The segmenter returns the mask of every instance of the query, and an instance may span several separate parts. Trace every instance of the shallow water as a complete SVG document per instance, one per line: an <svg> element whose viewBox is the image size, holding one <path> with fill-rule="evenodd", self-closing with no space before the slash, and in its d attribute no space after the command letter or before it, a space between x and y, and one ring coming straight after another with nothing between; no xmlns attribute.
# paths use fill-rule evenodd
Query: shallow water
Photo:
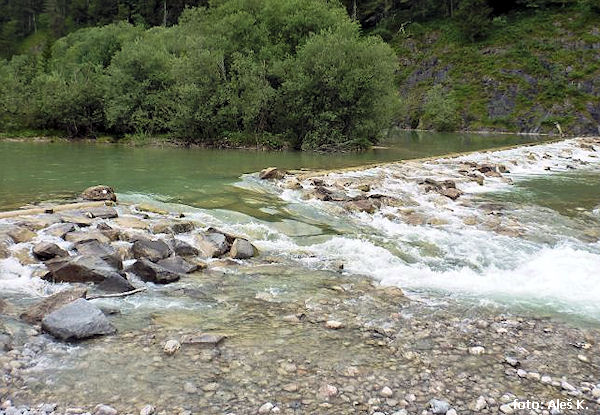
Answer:
<svg viewBox="0 0 600 415"><path fill-rule="evenodd" d="M575 329L561 327L544 339L547 315L576 326L597 328L600 316L600 164L593 154L583 153L567 143L531 149L538 157L523 149L467 156L463 160L492 160L508 164L513 185L490 178L485 185L459 184L468 193L455 202L423 193L415 182L420 178L453 173L454 161L404 163L327 177L351 183L370 180L373 193L386 192L402 198L402 207L387 207L373 214L347 212L337 204L305 199L300 191L283 190L272 182L258 180L255 172L266 166L329 168L507 144L524 138L506 137L405 135L396 140L403 145L393 149L341 156L203 150L145 149L89 145L0 143L2 209L36 200L69 197L88 185L107 182L117 188L120 200L134 204L144 202L172 212L183 212L200 226L212 226L249 237L262 252L257 261L217 266L164 287L148 284L148 292L121 299L93 300L99 305L121 311L111 319L119 330L118 334L73 346L54 342L44 335L33 338L43 344L43 352L25 366L23 383L11 391L16 402L59 402L64 407L107 402L128 413L151 403L173 415L186 408L194 413L253 413L266 401L277 402L289 413L304 413L301 408L310 408L311 413L357 413L352 400L369 400L367 391L388 383L401 393L429 384L429 378L453 380L442 389L453 391L456 375L466 371L494 389L548 398L562 396L544 386L532 384L527 389L488 361L463 354L467 347L484 341L500 361L516 341L531 350L543 350L550 341L557 358L544 362L544 371L554 376L580 376L593 384L598 382L568 343L585 337ZM32 269L13 259L0 261L0 295L21 308L61 288L30 276ZM502 313L528 315L537 331L520 339L498 339L495 326L489 333L474 330L474 320L494 321ZM223 347L207 349L185 346L172 358L161 351L165 340L200 331L228 335ZM348 386L349 400L331 408L318 405L317 389L326 382ZM412 301L380 294L378 284L400 286ZM427 220L421 224L408 224L398 212L409 209ZM322 323L329 318L345 322L346 330L327 331ZM16 333L25 333L27 326L13 317L4 322ZM436 391L429 390L418 398L418 414ZM307 313L304 321L291 324L285 316ZM350 365L362 373L355 381L345 374ZM186 381L198 387L197 393L183 392ZM300 383L297 393L284 390L291 383ZM476 395L456 403L462 410ZM405 352L421 354L420 359L408 359ZM576 171L565 167L570 163L578 164Z"/></svg>

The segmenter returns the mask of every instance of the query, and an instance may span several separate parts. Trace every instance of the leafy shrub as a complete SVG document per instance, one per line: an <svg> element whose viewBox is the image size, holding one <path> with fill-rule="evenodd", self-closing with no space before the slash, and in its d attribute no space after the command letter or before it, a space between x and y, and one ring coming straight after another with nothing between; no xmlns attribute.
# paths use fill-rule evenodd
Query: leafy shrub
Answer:
<svg viewBox="0 0 600 415"><path fill-rule="evenodd" d="M459 109L452 93L447 93L439 83L427 92L425 98L423 115L421 121L423 128L432 129L439 131L453 131L457 129L460 122L460 118L457 109Z"/></svg>

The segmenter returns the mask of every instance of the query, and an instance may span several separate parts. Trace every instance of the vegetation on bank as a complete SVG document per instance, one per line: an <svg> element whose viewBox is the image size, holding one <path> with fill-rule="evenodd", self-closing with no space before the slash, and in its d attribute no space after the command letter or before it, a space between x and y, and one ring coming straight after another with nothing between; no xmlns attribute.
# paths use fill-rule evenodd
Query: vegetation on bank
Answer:
<svg viewBox="0 0 600 415"><path fill-rule="evenodd" d="M153 137L205 145L283 147L303 149L336 150L370 146L392 123L402 127L441 130L497 130L519 132L552 132L558 123L567 134L592 134L600 129L600 3L596 0L345 0L341 2L320 0L130 0L126 1L28 0L28 6L10 0L0 1L0 42L7 60L0 63L0 131L49 130L75 137L113 136L132 142L144 142Z"/></svg>
<svg viewBox="0 0 600 415"><path fill-rule="evenodd" d="M22 128L63 130L74 136L104 134L153 136L167 134L184 141L208 143L224 140L277 147L287 143L295 148L332 150L369 146L390 122L397 103L394 82L396 59L390 47L376 37L361 36L359 25L350 19L341 5L317 0L229 0L218 2L213 7L187 9L176 26L147 29L124 22L76 31L57 41L46 54L16 56L0 68L0 122L3 129Z"/></svg>

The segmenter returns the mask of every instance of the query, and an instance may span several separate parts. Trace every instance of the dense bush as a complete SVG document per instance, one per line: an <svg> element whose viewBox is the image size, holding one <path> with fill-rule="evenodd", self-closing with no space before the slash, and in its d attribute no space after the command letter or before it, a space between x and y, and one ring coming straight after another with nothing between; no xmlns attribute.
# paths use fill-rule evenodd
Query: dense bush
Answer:
<svg viewBox="0 0 600 415"><path fill-rule="evenodd" d="M426 93L422 119L421 118L422 128L431 129L438 131L453 131L459 128L460 117L457 104L452 94L445 91L441 84L437 84Z"/></svg>
<svg viewBox="0 0 600 415"><path fill-rule="evenodd" d="M397 102L394 85L395 57L391 49L378 38L361 36L359 26L349 19L340 4L318 0L219 0L207 8L188 9L183 15L179 24L173 27L144 30L125 23L80 30L58 40L42 62L25 57L16 57L0 71L3 94L0 100L0 120L7 120L14 114L22 127L61 129L73 135L92 135L96 133L127 134L169 134L184 140L205 142L243 136L256 143L262 135L270 141L283 139L297 148L333 150L365 146L374 142L389 123Z"/></svg>

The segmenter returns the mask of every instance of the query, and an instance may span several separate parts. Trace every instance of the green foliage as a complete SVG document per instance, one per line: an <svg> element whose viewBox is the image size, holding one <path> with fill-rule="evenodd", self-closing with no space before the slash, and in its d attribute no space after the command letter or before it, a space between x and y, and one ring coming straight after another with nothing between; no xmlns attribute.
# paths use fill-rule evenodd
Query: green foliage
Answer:
<svg viewBox="0 0 600 415"><path fill-rule="evenodd" d="M460 119L457 103L452 93L445 91L442 85L438 84L426 92L422 120L422 127L428 129L433 129L437 131L454 131L459 127Z"/></svg>
<svg viewBox="0 0 600 415"><path fill-rule="evenodd" d="M282 128L300 141L302 149L315 149L334 150L351 147L363 147L376 142L382 131L382 125L386 125L391 117L396 106L396 95L393 91L393 77L396 64L389 47L376 38L360 38L357 26L347 26L343 30L327 31L312 37L300 50L296 58L288 63L289 78L283 83L282 103L278 106L286 111L280 115ZM376 61L378 65L372 65Z"/></svg>
<svg viewBox="0 0 600 415"><path fill-rule="evenodd" d="M22 86L27 90L20 97L7 90L10 99L0 98L2 113L19 112L21 123L30 128L60 129L74 135L118 134L136 137L171 135L182 141L248 143L280 147L284 137L297 148L333 150L360 147L373 143L390 122L397 101L393 84L396 61L392 50L376 37L361 37L358 25L351 21L339 5L318 0L218 0L208 8L189 9L183 14L180 24L171 27L146 30L124 23L80 30L58 40L43 56L41 64L36 62L31 79L14 71L23 59L14 58L2 75L8 90Z"/></svg>
<svg viewBox="0 0 600 415"><path fill-rule="evenodd" d="M492 13L492 8L489 7L486 0L461 0L457 11L455 15L455 19L459 28L465 37L472 42L486 37L489 32L492 23L490 17Z"/></svg>

